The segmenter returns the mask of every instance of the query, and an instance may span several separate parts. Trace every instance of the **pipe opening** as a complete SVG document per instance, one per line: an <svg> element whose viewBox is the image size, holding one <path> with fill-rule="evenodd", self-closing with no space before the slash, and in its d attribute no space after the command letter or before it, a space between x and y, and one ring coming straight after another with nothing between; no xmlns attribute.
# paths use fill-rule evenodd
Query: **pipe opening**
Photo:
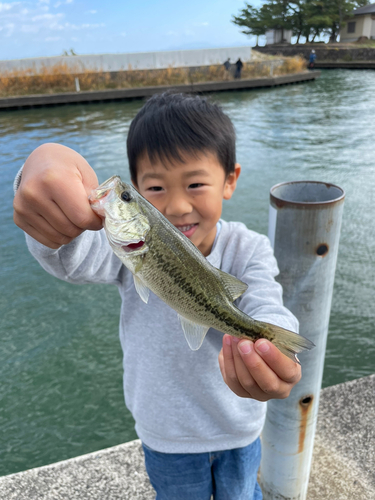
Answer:
<svg viewBox="0 0 375 500"><path fill-rule="evenodd" d="M328 246L326 244L322 244L320 245L319 245L316 251L317 255L322 256L326 255L328 251Z"/></svg>
<svg viewBox="0 0 375 500"><path fill-rule="evenodd" d="M338 186L328 183L313 181L297 181L293 182L287 182L276 185L272 187L270 193L272 201L279 207L290 204L295 204L305 206L320 204L334 203L344 198L345 194L343 189Z"/></svg>

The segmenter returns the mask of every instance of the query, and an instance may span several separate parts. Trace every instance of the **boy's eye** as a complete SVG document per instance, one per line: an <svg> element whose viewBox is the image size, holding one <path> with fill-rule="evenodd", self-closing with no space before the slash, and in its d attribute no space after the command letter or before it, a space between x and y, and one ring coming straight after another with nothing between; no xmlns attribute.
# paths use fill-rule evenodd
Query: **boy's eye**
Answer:
<svg viewBox="0 0 375 500"><path fill-rule="evenodd" d="M192 189L201 187L204 185L201 183L192 183L194 184L190 184L189 187L190 188L194 188Z"/></svg>
<svg viewBox="0 0 375 500"><path fill-rule="evenodd" d="M162 187L160 186L152 186L148 188L148 190L153 191L161 191L162 189Z"/></svg>

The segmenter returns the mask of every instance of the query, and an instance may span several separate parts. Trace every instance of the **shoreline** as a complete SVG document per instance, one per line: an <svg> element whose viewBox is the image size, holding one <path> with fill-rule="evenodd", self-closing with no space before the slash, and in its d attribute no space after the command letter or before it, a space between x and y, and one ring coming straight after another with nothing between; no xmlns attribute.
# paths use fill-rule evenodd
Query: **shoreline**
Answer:
<svg viewBox="0 0 375 500"><path fill-rule="evenodd" d="M319 70L315 70L272 77L231 80L227 81L205 82L193 84L185 84L173 86L168 85L119 89L110 90L75 92L56 94L43 94L0 98L0 110L9 110L38 107L88 103L137 99L148 97L156 93L164 92L170 89L175 89L176 91L192 93L205 93L236 90L245 90L259 88L267 88L271 87L315 80L322 74Z"/></svg>

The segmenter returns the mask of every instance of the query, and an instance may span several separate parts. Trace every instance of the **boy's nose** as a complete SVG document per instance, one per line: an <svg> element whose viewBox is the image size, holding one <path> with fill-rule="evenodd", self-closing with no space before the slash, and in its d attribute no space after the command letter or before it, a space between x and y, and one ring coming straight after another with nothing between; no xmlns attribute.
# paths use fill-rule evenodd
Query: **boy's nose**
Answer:
<svg viewBox="0 0 375 500"><path fill-rule="evenodd" d="M170 198L167 202L165 210L165 215L168 216L180 217L191 212L192 211L192 207L188 200L184 197L180 195L177 195Z"/></svg>

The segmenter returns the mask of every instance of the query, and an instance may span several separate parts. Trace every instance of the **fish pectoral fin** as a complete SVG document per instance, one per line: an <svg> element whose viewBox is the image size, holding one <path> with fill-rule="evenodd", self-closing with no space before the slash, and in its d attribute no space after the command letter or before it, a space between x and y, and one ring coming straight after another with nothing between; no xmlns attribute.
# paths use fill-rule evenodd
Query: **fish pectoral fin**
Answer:
<svg viewBox="0 0 375 500"><path fill-rule="evenodd" d="M198 350L202 344L209 327L204 326L191 321L182 316L178 314L181 324L183 330L185 335L186 340L191 350Z"/></svg>
<svg viewBox="0 0 375 500"><path fill-rule="evenodd" d="M232 298L232 301L236 300L239 297L248 289L248 285L235 277L219 269L217 269L220 278L226 290Z"/></svg>
<svg viewBox="0 0 375 500"><path fill-rule="evenodd" d="M150 290L144 284L141 280L140 278L135 275L133 275L134 282L135 288L141 299L142 299L147 305L149 296Z"/></svg>

